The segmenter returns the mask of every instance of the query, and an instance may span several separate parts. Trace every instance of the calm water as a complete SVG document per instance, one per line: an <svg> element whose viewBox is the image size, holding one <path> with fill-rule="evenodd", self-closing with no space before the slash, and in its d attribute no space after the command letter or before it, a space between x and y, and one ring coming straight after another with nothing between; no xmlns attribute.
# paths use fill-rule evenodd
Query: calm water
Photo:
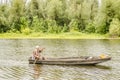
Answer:
<svg viewBox="0 0 120 80"><path fill-rule="evenodd" d="M23 39L19 40L15 40L1 39L0 42L0 80L120 80L120 40L43 40L39 39L33 40ZM91 55L92 56L97 56L103 53L108 55L112 56L112 60L95 66L75 66L55 65L41 65L29 64L28 61L29 56L31 56L33 50L36 45L39 45L46 48L44 52L43 50L43 55L47 57L70 57Z"/></svg>

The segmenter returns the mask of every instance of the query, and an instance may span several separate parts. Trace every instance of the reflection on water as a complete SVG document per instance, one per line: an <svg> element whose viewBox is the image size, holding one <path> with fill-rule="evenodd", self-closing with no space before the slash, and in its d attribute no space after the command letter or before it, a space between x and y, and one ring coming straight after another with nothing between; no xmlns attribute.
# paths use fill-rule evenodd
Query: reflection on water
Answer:
<svg viewBox="0 0 120 80"><path fill-rule="evenodd" d="M17 40L11 40L1 39L0 42L0 80L119 80L120 78L119 73L120 75L120 62L119 64L120 58L120 40L41 40L37 39L35 40L33 39L29 40L25 39ZM44 56L49 57L69 57L84 56L88 55L93 56L97 56L101 54L102 53L108 54L108 55L112 56L112 60L95 66L78 66L80 65L75 66L55 65L44 65L28 64L28 59L30 55L31 57L32 51L36 45L39 45L46 48L44 52L43 53Z"/></svg>
<svg viewBox="0 0 120 80"><path fill-rule="evenodd" d="M106 69L111 70L111 67L109 66L100 65L96 65L95 67L101 69Z"/></svg>
<svg viewBox="0 0 120 80"><path fill-rule="evenodd" d="M30 63L29 68L17 67L6 67L0 68L0 72L2 70L4 73L3 72L1 76L0 74L0 79L5 80L54 80L52 79L57 80L78 80L80 79L85 80L89 80L89 78L93 78L93 80L95 76L97 80L98 78L99 80L99 73L101 74L100 76L104 76L105 73L109 71L110 70L105 68L107 67L104 66L96 66L98 67L92 66L67 66L51 65L39 65L31 64ZM104 69L102 68L104 67Z"/></svg>
<svg viewBox="0 0 120 80"><path fill-rule="evenodd" d="M32 76L34 79L35 80L39 79L41 72L41 66L36 64L30 64L29 66L32 71Z"/></svg>
<svg viewBox="0 0 120 80"><path fill-rule="evenodd" d="M42 79L45 80L54 80L52 79L57 80L81 80L79 79L85 80L89 80L89 78L93 79L94 80L98 79L103 79L104 75L109 72L110 69L111 71L111 68L107 66L100 65L94 66L77 66L79 65L75 66L67 66L63 65L65 66L59 65L40 65L30 64L30 69L33 70L32 75L34 79L35 80L41 79L42 80ZM100 77L101 75L101 78Z"/></svg>

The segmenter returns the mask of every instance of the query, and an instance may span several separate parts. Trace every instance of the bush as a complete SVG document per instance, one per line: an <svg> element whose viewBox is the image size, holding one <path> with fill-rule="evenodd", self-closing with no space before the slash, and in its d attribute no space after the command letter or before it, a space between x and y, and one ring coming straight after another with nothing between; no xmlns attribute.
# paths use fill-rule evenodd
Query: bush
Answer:
<svg viewBox="0 0 120 80"><path fill-rule="evenodd" d="M62 30L62 26L58 26L55 20L46 20L47 24L48 30L47 32L54 33L60 33Z"/></svg>
<svg viewBox="0 0 120 80"><path fill-rule="evenodd" d="M78 20L74 19L72 19L68 26L69 26L70 32L75 31L79 31L78 24Z"/></svg>
<svg viewBox="0 0 120 80"><path fill-rule="evenodd" d="M31 32L30 28L26 27L26 28L21 30L22 33L27 35L31 33Z"/></svg>
<svg viewBox="0 0 120 80"><path fill-rule="evenodd" d="M102 23L104 24L98 27L96 27L96 33L105 34L107 33L107 28L106 24Z"/></svg>
<svg viewBox="0 0 120 80"><path fill-rule="evenodd" d="M34 18L33 16L32 29L36 32L47 32L46 21L41 18L40 20L36 15Z"/></svg>
<svg viewBox="0 0 120 80"><path fill-rule="evenodd" d="M62 32L69 32L69 28L65 23L62 29Z"/></svg>
<svg viewBox="0 0 120 80"><path fill-rule="evenodd" d="M118 18L113 18L113 19L110 25L109 32L110 36L114 36L112 37L116 36L120 36L120 22Z"/></svg>
<svg viewBox="0 0 120 80"><path fill-rule="evenodd" d="M95 25L92 23L90 23L86 26L85 31L85 32L92 33L96 32L95 31Z"/></svg>

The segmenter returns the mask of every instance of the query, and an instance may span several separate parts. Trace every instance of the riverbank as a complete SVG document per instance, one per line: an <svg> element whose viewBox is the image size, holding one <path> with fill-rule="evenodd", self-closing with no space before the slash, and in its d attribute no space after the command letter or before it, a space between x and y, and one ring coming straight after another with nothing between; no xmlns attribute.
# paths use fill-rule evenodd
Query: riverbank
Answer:
<svg viewBox="0 0 120 80"><path fill-rule="evenodd" d="M27 34L17 33L4 33L0 34L0 39L26 39L24 38L29 39L112 39L108 37L108 35L95 34L95 33L90 34L77 32L68 32L66 33L53 34L49 33L32 33L25 35ZM111 38L114 39L120 39L120 38Z"/></svg>

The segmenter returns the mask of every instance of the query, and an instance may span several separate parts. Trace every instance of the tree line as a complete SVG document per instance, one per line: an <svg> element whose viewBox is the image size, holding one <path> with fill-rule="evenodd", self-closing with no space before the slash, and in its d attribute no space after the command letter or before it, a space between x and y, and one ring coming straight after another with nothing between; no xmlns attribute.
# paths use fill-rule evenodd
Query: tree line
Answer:
<svg viewBox="0 0 120 80"><path fill-rule="evenodd" d="M111 35L112 36L120 36L120 0L115 0L117 1L111 0L68 0L11 0L10 3L11 4L0 4L0 33L11 32L20 33L24 33L28 34L32 32L52 33L56 33L69 32L76 31L86 33L96 33L105 34L107 33ZM101 1L101 4L98 2Z"/></svg>

